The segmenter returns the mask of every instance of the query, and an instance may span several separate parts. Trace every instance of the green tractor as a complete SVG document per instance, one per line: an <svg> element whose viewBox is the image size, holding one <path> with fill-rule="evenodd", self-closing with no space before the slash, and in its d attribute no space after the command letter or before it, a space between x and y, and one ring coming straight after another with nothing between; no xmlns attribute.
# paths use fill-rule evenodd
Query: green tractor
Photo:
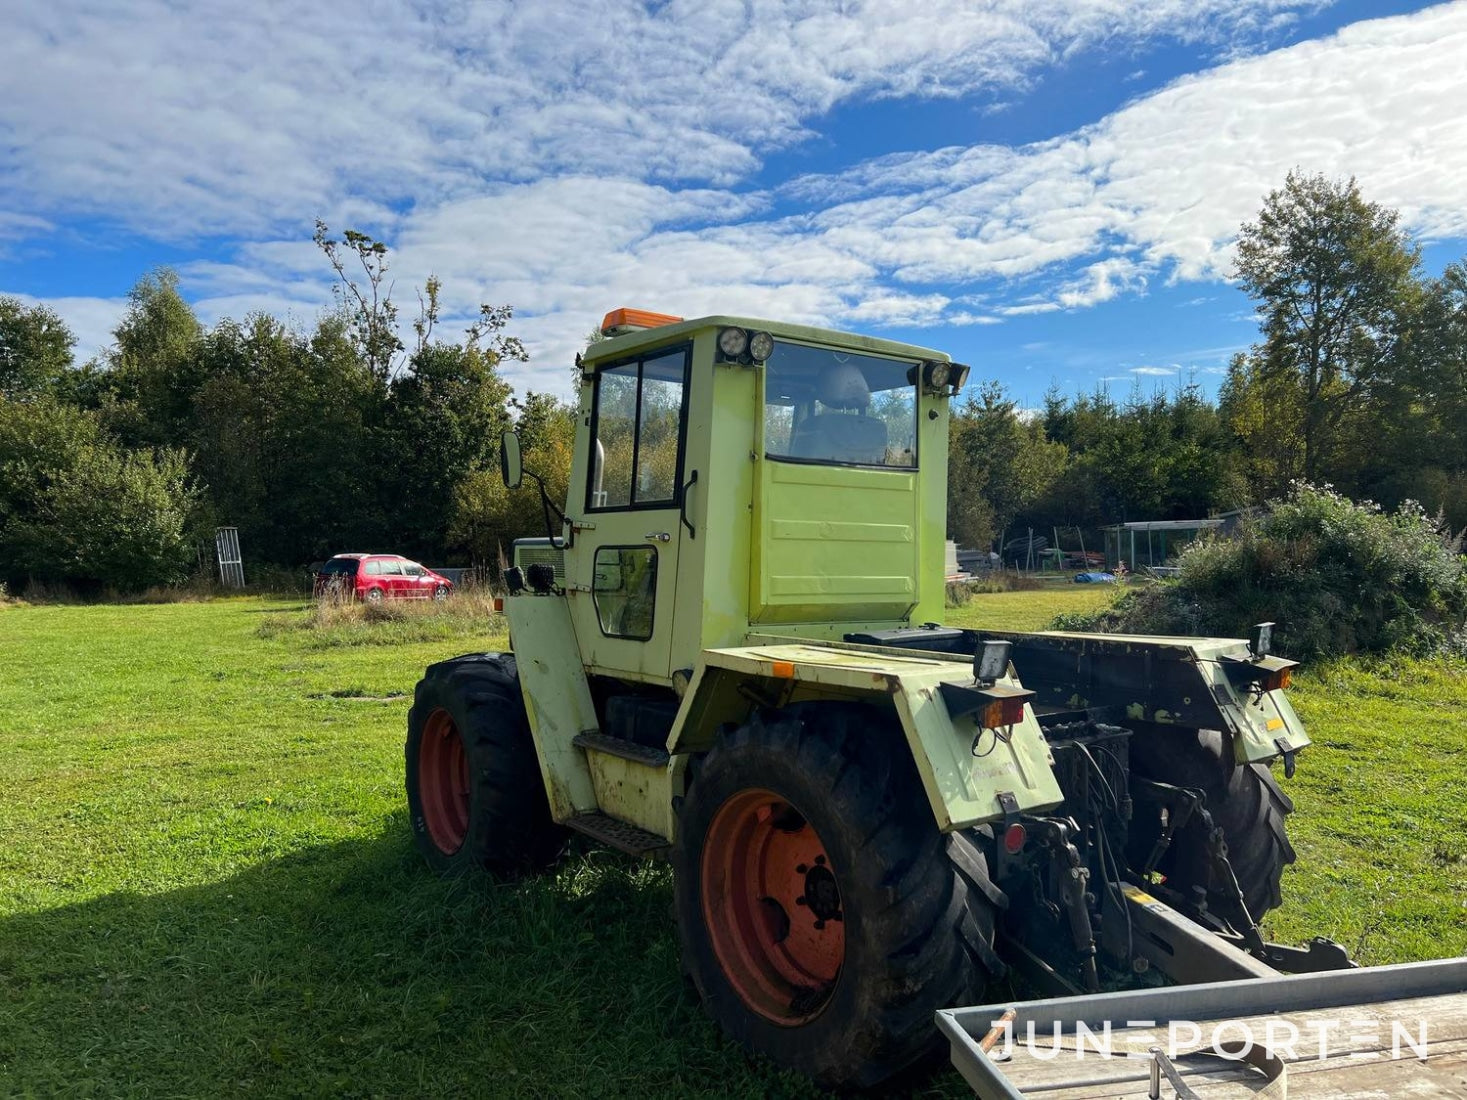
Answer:
<svg viewBox="0 0 1467 1100"><path fill-rule="evenodd" d="M1293 663L1271 655L1266 624L1250 640L974 632L943 627L948 411L969 370L932 349L816 328L720 316L686 320L622 309L580 361L582 416L564 510L542 492L550 537L517 541L506 606L514 654L471 654L432 665L418 686L407 724L407 794L418 844L436 869L528 873L554 861L571 829L632 855L671 859L683 965L712 1018L743 1046L830 1087L873 1087L926 1063L941 1047L934 1011L981 1001L985 988L1015 968L1039 988L1060 993L1212 978L1341 964L1325 942L1306 952L1263 943L1257 921L1280 902L1280 873L1294 857L1283 824L1292 807L1268 767L1281 757L1288 775L1308 739L1283 693ZM508 433L502 454L506 485L522 482L518 440Z"/></svg>

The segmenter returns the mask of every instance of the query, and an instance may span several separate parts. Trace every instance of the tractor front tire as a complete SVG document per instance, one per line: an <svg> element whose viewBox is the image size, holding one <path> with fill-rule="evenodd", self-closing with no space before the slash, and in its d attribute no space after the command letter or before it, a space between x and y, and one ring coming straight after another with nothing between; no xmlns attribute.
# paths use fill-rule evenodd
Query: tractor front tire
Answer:
<svg viewBox="0 0 1467 1100"><path fill-rule="evenodd" d="M992 952L994 913L986 860L969 836L940 834L902 732L894 717L870 705L810 702L754 716L691 765L673 853L676 907L685 968L714 1022L744 1047L829 1088L872 1088L926 1064L942 1047L932 1016L940 1008L978 1002L989 979L1001 968Z"/></svg>
<svg viewBox="0 0 1467 1100"><path fill-rule="evenodd" d="M1201 790L1206 796L1206 807L1226 840L1229 859L1250 915L1255 922L1282 903L1281 879L1285 867L1295 861L1297 855L1286 835L1285 818L1295 807L1266 765L1235 763L1230 740L1218 731L1157 727L1138 732L1132 746L1131 765L1138 774L1160 782ZM1195 885L1206 886L1212 900L1218 900L1217 884L1210 882L1206 861L1206 839L1200 822L1194 820L1181 829L1160 866L1170 885L1183 891Z"/></svg>
<svg viewBox="0 0 1467 1100"><path fill-rule="evenodd" d="M414 837L427 862L440 873L452 874L479 867L507 876L537 870L551 864L565 845L565 832L552 820L519 685L515 660L511 655L471 654L430 666L416 688L414 704L409 712L405 752L407 796Z"/></svg>

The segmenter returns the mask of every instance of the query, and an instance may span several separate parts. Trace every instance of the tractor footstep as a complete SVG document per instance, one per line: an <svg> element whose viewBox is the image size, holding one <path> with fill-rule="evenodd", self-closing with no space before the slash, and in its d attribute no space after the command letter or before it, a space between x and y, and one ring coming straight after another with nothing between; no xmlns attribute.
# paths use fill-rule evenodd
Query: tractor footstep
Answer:
<svg viewBox="0 0 1467 1100"><path fill-rule="evenodd" d="M567 826L607 845L632 855L649 855L669 847L668 841L657 834L598 812L580 813L565 822Z"/></svg>

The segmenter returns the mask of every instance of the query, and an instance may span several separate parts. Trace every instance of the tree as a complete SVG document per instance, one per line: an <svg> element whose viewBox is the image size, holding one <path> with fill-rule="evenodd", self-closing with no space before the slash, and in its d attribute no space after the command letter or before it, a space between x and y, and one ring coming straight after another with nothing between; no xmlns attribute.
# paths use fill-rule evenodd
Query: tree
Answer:
<svg viewBox="0 0 1467 1100"><path fill-rule="evenodd" d="M455 487L453 515L447 535L450 545L466 552L474 562L496 564L515 538L545 536L545 519L538 492L530 485L513 492L504 487L497 465L472 471ZM513 402L518 412L516 429L521 437L524 466L543 477L549 497L559 506L566 501L577 418L574 406L559 401L552 395L529 392L524 399Z"/></svg>
<svg viewBox="0 0 1467 1100"><path fill-rule="evenodd" d="M42 498L57 479L63 477L83 448L98 442L102 436L96 417L43 394L32 400L18 401L0 396L0 558L6 557L8 524L34 516Z"/></svg>
<svg viewBox="0 0 1467 1100"><path fill-rule="evenodd" d="M1272 409L1283 400L1294 406L1300 433L1297 463L1280 474L1311 479L1330 476L1346 438L1342 425L1399 365L1414 305L1420 252L1400 225L1398 212L1364 200L1354 180L1344 182L1290 172L1283 187L1268 194L1257 220L1241 227L1235 270L1242 286L1258 305L1264 341L1253 349L1233 383L1236 397L1246 386L1264 386Z"/></svg>
<svg viewBox="0 0 1467 1100"><path fill-rule="evenodd" d="M192 562L197 493L190 480L186 456L180 451L125 450L101 432L95 415L45 397L22 403L0 398L0 575L18 584L28 579L129 591L183 580Z"/></svg>
<svg viewBox="0 0 1467 1100"><path fill-rule="evenodd" d="M1000 383L990 380L953 413L950 432L949 535L964 545L983 547L1002 534L1016 517L1030 509L1049 492L1066 467L1069 456L1066 446L1047 439L1042 419L1024 420Z"/></svg>
<svg viewBox="0 0 1467 1100"><path fill-rule="evenodd" d="M0 396L15 398L52 390L71 366L75 337L56 313L44 305L28 307L15 297L0 295Z"/></svg>
<svg viewBox="0 0 1467 1100"><path fill-rule="evenodd" d="M387 530L380 489L383 454L380 439L388 389L361 361L338 315L327 316L310 335L293 331L272 317L257 313L242 323L224 320L201 342L200 359L206 379L195 395L189 443L218 521L238 527L248 554L284 564L300 564L349 547L385 543Z"/></svg>
<svg viewBox="0 0 1467 1100"><path fill-rule="evenodd" d="M204 379L198 353L204 329L178 289L178 276L169 269L158 269L139 280L129 293L129 309L114 333L116 343L107 356L109 369L99 380L103 391L100 397L105 421L127 446L165 447L182 440L190 428L194 395Z"/></svg>
<svg viewBox="0 0 1467 1100"><path fill-rule="evenodd" d="M398 309L391 299L391 284L384 285L389 267L387 245L357 230L347 229L339 240L331 237L328 225L318 218L313 239L339 277L334 290L353 339L370 369L385 382L395 374L399 356L405 349L398 330ZM415 326L420 346L428 341L437 318L437 280L430 277L423 301L423 315ZM347 269L353 266L360 269L361 283Z"/></svg>

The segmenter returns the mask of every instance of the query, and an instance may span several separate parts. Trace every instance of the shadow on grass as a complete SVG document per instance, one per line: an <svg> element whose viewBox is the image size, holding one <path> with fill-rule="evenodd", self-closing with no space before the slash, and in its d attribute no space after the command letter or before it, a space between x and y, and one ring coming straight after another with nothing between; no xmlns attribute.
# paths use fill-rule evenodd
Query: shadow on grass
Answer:
<svg viewBox="0 0 1467 1100"><path fill-rule="evenodd" d="M806 1091L800 1083L751 1063L719 1037L683 988L670 916L670 879L666 870L597 851L573 853L553 872L524 882L502 883L481 875L446 882L430 875L412 848L400 814L379 838L325 845L215 883L154 896L123 894L0 921L0 1093L83 1095L220 1095L238 1093L314 1096L495 1095L785 1095Z"/></svg>

